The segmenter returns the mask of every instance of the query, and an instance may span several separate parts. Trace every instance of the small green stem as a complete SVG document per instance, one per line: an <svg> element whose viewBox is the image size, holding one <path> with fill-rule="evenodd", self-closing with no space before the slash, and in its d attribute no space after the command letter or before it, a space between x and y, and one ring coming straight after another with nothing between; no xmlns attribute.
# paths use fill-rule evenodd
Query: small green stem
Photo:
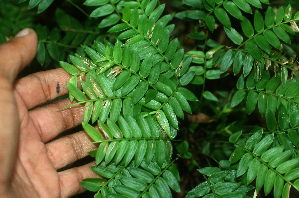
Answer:
<svg viewBox="0 0 299 198"><path fill-rule="evenodd" d="M111 0L109 0L109 1L113 7L117 14L118 15L121 17L121 15L117 9L117 7L113 4L115 3L111 2Z"/></svg>
<svg viewBox="0 0 299 198"><path fill-rule="evenodd" d="M68 2L78 9L80 11L89 18L90 18L90 15L88 14L81 8L70 0L67 0L67 2Z"/></svg>
<svg viewBox="0 0 299 198"><path fill-rule="evenodd" d="M129 141L138 140L136 141L144 140L148 140L146 141L153 140L160 140L167 141L171 140L169 138L161 137L153 137L149 138L141 137L139 138L133 137L131 138L123 138L111 139L105 140L94 142L92 143L102 143L109 142L107 143L116 142L125 141Z"/></svg>
<svg viewBox="0 0 299 198"><path fill-rule="evenodd" d="M55 44L58 46L59 46L67 48L74 48L74 49L79 47L68 45L67 45L60 43L56 42ZM44 40L38 42L43 43L47 43L47 44L52 42L50 41L42 41Z"/></svg>
<svg viewBox="0 0 299 198"><path fill-rule="evenodd" d="M83 33L92 34L99 34L99 32L91 31L87 30L83 30L71 29L65 29L62 31L69 32Z"/></svg>

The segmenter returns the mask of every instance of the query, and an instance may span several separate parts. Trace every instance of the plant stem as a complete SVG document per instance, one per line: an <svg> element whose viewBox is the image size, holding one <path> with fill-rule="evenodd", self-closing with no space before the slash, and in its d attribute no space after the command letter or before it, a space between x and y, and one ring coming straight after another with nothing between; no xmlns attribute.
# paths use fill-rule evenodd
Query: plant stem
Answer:
<svg viewBox="0 0 299 198"><path fill-rule="evenodd" d="M90 18L89 14L88 14L81 8L70 0L67 0L67 2L68 2L75 7L85 15L89 18Z"/></svg>

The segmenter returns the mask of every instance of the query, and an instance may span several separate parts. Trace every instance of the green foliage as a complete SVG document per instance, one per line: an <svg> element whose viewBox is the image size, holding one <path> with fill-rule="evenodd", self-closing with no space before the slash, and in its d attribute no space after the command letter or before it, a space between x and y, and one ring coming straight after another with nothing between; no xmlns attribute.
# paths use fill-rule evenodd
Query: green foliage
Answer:
<svg viewBox="0 0 299 198"><path fill-rule="evenodd" d="M83 44L85 45L89 45L96 40L102 40L103 35L99 35L100 31L95 27L88 23L82 24L77 20L73 17L69 15L64 11L58 8L55 13L56 21L57 19L58 26L50 30L46 27L39 25L35 28L39 38L39 43L37 53L37 61L42 65L47 66L54 62L58 66L57 61L65 61L67 58L66 54L70 52L74 53L75 52L79 54L84 55L83 51L79 46Z"/></svg>
<svg viewBox="0 0 299 198"><path fill-rule="evenodd" d="M187 71L193 59L190 55L184 55L184 51L178 47L180 43L176 39L169 42L174 25L167 25L173 16L168 14L160 18L164 8L164 4L156 8L156 2L152 1L131 10L126 4L123 10L122 22L110 28L107 32L119 33L114 45L108 42L103 43L97 41L89 47L85 45L81 47L89 57L87 58L80 55L70 56L71 64L61 61L61 66L75 77L80 76L86 77L81 82L83 90L77 89L76 82L67 84L71 96L81 103L85 103L85 113L83 123L83 128L96 143L101 143L95 155L95 159L98 166L92 168L93 171L109 180L101 183L96 196L121 196L116 194L132 197L143 196L154 196L171 197L170 187L180 193L179 184L173 173L169 169L173 167L172 154L173 150L171 140L176 137L179 123L177 117L184 117L183 110L191 113L191 108L187 100L197 100L193 93L181 87L190 83L195 75L195 71ZM91 17L98 17L110 14L111 4L105 4L91 13ZM83 181L83 186L94 191L97 180ZM101 133L100 133L88 123L97 123ZM138 172L149 175L147 179L140 176ZM105 170L113 165L111 173ZM113 191L109 186L114 185Z"/></svg>
<svg viewBox="0 0 299 198"><path fill-rule="evenodd" d="M82 187L95 193L94 197L172 197L173 192L182 193L188 197L221 198L242 197L254 197L263 191L266 196L272 192L275 198L290 196L290 187L299 191L298 157L299 93L296 56L298 48L296 34L299 30L295 20L299 20L299 13L293 13L293 8L298 8L298 4L276 7L267 0L177 0L170 3L178 13L171 13L157 0L108 0L64 1L80 11L85 18L81 19L60 8L55 9L56 26L32 25L32 11L18 14L22 5L29 5L28 9L37 8L37 13L42 14L55 1L33 0L20 0L20 6L11 2L0 2L1 14L0 24L4 24L7 31L0 34L1 42L14 35L13 25L20 27L23 18L27 19L25 24L35 28L39 38L39 42L36 60L41 65L47 66L53 63L64 68L72 77L67 84L70 100L85 105L84 119L81 126L99 147L89 154L95 158L96 165L90 168L103 178L97 179L89 178L82 181ZM187 190L181 191L179 170L194 171L190 175L198 176L196 180L189 177L193 182ZM219 43L215 41L220 31L227 41ZM184 23L193 27L186 32L180 32ZM9 22L8 17L18 15L17 19ZM188 34L188 39L180 37L180 33ZM4 8L10 8L14 12L6 12ZM258 121L251 121L247 118L257 118ZM188 163L178 163L179 159Z"/></svg>
<svg viewBox="0 0 299 198"><path fill-rule="evenodd" d="M274 197L288 197L289 192L289 187L291 186L298 190L297 182L293 180L298 178L294 171L299 164L298 158L295 155L296 150L293 143L290 140L286 132L280 132L278 135L270 134L263 136L263 129L260 128L250 137L242 145L236 144L237 147L233 153L231 158L234 164L237 163L237 169L236 176L239 177L243 175L247 184L251 183L256 178L256 189L259 190L264 186L264 191L265 195L269 194L274 187ZM290 129L291 135L299 133ZM281 144L274 145L276 140Z"/></svg>
<svg viewBox="0 0 299 198"><path fill-rule="evenodd" d="M32 27L33 23L33 18L34 12L28 12L26 9L26 5L22 4L19 4L15 1L0 1L0 25L1 29L0 36L0 43L6 42L8 40L24 28L28 27Z"/></svg>

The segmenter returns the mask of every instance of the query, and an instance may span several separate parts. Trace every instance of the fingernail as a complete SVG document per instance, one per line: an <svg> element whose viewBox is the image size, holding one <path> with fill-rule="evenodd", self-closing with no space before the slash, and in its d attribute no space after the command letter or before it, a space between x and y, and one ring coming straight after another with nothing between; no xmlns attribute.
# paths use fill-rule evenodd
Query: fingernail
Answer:
<svg viewBox="0 0 299 198"><path fill-rule="evenodd" d="M26 28L24 29L18 33L15 37L22 37L26 36L30 33L30 29L28 28Z"/></svg>

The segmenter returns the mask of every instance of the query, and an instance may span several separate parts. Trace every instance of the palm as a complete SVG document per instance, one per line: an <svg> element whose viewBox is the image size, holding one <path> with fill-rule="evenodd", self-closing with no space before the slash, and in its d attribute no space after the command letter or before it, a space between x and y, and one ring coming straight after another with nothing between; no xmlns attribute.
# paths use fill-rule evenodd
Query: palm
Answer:
<svg viewBox="0 0 299 198"><path fill-rule="evenodd" d="M41 141L41 136L31 117L30 118L30 113L25 106L23 101L19 95L16 95L17 101L24 104L19 104L19 112L21 124L19 139L18 154L16 166L13 178L22 178L16 185L21 189L26 191L22 193L33 197L59 197L60 193L59 181L59 177L56 170L52 164L47 154L47 150L45 144ZM29 181L30 183L25 182Z"/></svg>

